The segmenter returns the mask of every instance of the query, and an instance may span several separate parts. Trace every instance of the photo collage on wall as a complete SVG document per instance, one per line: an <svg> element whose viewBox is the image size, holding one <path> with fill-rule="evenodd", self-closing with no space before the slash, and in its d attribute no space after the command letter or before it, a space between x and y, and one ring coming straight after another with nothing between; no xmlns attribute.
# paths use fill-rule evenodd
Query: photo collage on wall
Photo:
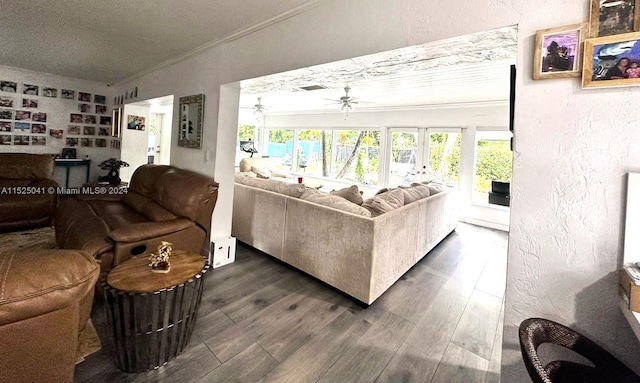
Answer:
<svg viewBox="0 0 640 383"><path fill-rule="evenodd" d="M94 147L101 148L111 147L112 148L119 148L119 139L111 140L111 120L110 111L108 116L105 96L77 91L77 107L74 113L70 113L69 124L67 127L66 138L65 142L66 146L76 146L92 148ZM118 141L117 145L112 141Z"/></svg>
<svg viewBox="0 0 640 383"><path fill-rule="evenodd" d="M107 111L106 96L67 89L61 89L0 79L0 145L46 145L48 140L64 140L64 146L76 147L120 148L120 140L111 136L111 115ZM45 98L57 98L73 104L69 109L73 110L69 118L69 124L65 126L51 126L47 111L41 109L42 104L46 105Z"/></svg>
<svg viewBox="0 0 640 383"><path fill-rule="evenodd" d="M46 145L47 141L47 112L39 108L39 97L57 97L57 90L53 88L43 87L31 84L20 84L14 81L0 80L0 145L19 145L26 146L30 145L35 146Z"/></svg>

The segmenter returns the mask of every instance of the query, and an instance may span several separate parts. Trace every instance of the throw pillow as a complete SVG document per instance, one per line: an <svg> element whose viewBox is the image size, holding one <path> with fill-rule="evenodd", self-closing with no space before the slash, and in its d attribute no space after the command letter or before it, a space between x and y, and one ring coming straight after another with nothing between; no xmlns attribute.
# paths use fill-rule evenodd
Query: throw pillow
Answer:
<svg viewBox="0 0 640 383"><path fill-rule="evenodd" d="M330 194L338 196L358 205L362 205L363 199L361 193L358 189L358 185L353 185L343 189L330 191Z"/></svg>
<svg viewBox="0 0 640 383"><path fill-rule="evenodd" d="M379 194L363 202L362 206L371 212L372 217L375 217L400 207L404 205L404 194L402 189L395 189L393 190Z"/></svg>
<svg viewBox="0 0 640 383"><path fill-rule="evenodd" d="M251 169L252 172L256 173L256 174L259 178L263 178L267 179L271 177L271 173L269 170L261 168L256 166L252 166Z"/></svg>
<svg viewBox="0 0 640 383"><path fill-rule="evenodd" d="M412 184L412 186L408 188L402 188L404 195L404 203L405 205L430 196L430 190L427 186L420 184Z"/></svg>
<svg viewBox="0 0 640 383"><path fill-rule="evenodd" d="M346 212L367 217L371 217L372 215L369 210L350 202L343 198L336 195L317 193L309 193L305 192L301 197L301 199L321 205L329 207Z"/></svg>
<svg viewBox="0 0 640 383"><path fill-rule="evenodd" d="M426 183L426 186L430 189L431 195L433 195L449 189L449 187L443 183L435 181L430 182Z"/></svg>

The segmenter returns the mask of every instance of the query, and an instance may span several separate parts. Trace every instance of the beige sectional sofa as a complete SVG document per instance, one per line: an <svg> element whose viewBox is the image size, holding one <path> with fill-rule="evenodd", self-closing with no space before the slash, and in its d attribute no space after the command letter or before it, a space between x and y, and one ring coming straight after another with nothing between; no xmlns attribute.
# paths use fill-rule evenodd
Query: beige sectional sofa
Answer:
<svg viewBox="0 0 640 383"><path fill-rule="evenodd" d="M235 181L232 233L239 240L319 279L366 304L372 303L442 240L455 229L458 219L457 191L449 189L373 217L359 211L348 212L339 205L335 208L308 201L310 193L301 185L237 175Z"/></svg>

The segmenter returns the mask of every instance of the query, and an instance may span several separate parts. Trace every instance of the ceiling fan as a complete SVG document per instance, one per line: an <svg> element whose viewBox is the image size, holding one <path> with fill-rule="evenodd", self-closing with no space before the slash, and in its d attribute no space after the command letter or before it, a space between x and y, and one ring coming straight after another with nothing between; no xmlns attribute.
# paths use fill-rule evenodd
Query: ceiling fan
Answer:
<svg viewBox="0 0 640 383"><path fill-rule="evenodd" d="M264 119L264 114L267 109L267 107L263 104L262 103L262 97L261 96L257 97L257 102L258 103L252 106L241 106L242 109L252 109L255 117L258 122L262 122L263 117Z"/></svg>
<svg viewBox="0 0 640 383"><path fill-rule="evenodd" d="M358 97L348 96L351 89L348 84L344 87L345 95L336 100L326 99L338 104L341 112L345 113L345 119L347 118L348 114L354 111L356 107L359 103L365 103L367 102L359 101Z"/></svg>

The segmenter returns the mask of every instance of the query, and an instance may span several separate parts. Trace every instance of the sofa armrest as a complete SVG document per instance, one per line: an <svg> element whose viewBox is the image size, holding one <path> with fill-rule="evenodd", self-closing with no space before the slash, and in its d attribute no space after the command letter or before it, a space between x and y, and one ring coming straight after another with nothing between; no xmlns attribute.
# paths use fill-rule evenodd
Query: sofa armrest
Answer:
<svg viewBox="0 0 640 383"><path fill-rule="evenodd" d="M185 218L178 218L173 220L153 222L144 222L127 225L118 228L112 231L109 235L115 242L134 242L156 237L180 231L186 229L195 225L195 223Z"/></svg>

